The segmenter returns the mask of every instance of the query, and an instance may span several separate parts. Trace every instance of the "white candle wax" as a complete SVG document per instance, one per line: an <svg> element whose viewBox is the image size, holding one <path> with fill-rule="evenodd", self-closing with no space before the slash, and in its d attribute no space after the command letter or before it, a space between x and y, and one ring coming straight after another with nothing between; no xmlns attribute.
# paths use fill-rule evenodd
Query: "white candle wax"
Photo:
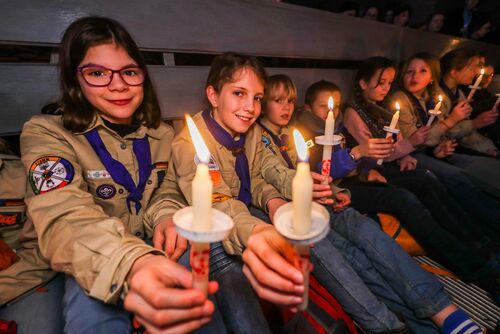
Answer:
<svg viewBox="0 0 500 334"><path fill-rule="evenodd" d="M437 114L438 112L439 114L442 103L442 99L443 100L441 95L438 96L439 100L430 116L426 125L426 126L430 126L433 122Z"/></svg>
<svg viewBox="0 0 500 334"><path fill-rule="evenodd" d="M476 80L467 98L468 99L472 99L482 80L484 73L484 69L481 69L481 73Z"/></svg>
<svg viewBox="0 0 500 334"><path fill-rule="evenodd" d="M310 231L313 187L313 181L311 176L309 164L307 161L307 146L302 136L298 130L293 130L294 138L297 151L300 161L297 165L296 173L293 179L292 185L293 216L292 220L294 231L298 234L306 234Z"/></svg>
<svg viewBox="0 0 500 334"><path fill-rule="evenodd" d="M396 112L394 113L390 123L389 128L394 129L396 128L399 118L400 111L400 107L398 102L396 102ZM377 165L381 165L383 163L383 159L378 159L377 161ZM392 135L392 133L391 132L387 132L386 137L386 139L390 138Z"/></svg>
<svg viewBox="0 0 500 334"><path fill-rule="evenodd" d="M196 173L192 183L192 192L193 214L192 229L197 232L206 232L211 230L211 210L213 185L207 164L210 158L210 153L199 132L194 122L190 116L186 114L186 120L189 132L193 142L199 162L196 169Z"/></svg>
<svg viewBox="0 0 500 334"><path fill-rule="evenodd" d="M309 232L311 224L311 216L313 185L313 181L311 177L309 163L307 162L298 162L296 173L292 183L293 213L293 226L295 233L303 235Z"/></svg>
<svg viewBox="0 0 500 334"><path fill-rule="evenodd" d="M438 113L440 110L442 104L442 100L440 100L436 105L433 111L435 112L433 113Z"/></svg>
<svg viewBox="0 0 500 334"><path fill-rule="evenodd" d="M391 122L389 126L389 128L394 129L396 128L399 118L400 113L399 108L398 109L394 114L392 118Z"/></svg>
<svg viewBox="0 0 500 334"><path fill-rule="evenodd" d="M211 230L211 216L213 184L209 172L208 166L204 163L199 163L197 166L196 173L192 183L192 192L193 214L192 229L197 232L207 232Z"/></svg>
<svg viewBox="0 0 500 334"><path fill-rule="evenodd" d="M331 167L332 145L323 145L322 168L322 175L329 176L330 174ZM334 137L335 121L332 109L328 113L327 118L325 122L325 131L324 136L325 140L333 140ZM333 109L333 100L334 99L330 98L329 105L331 102L331 106ZM328 184L328 177L323 182L323 184Z"/></svg>

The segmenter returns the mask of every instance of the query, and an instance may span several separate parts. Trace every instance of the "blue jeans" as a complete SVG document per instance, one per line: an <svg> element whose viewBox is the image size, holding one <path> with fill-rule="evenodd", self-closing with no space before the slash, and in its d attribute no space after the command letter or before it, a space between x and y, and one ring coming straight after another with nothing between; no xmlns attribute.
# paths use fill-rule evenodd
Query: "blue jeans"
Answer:
<svg viewBox="0 0 500 334"><path fill-rule="evenodd" d="M242 272L242 262L240 257L227 255L223 247L221 242L211 244L210 255L210 280L216 280L219 284L219 290L215 295L216 305L221 315L228 330L233 333L271 333L271 330L265 317L258 299L247 279ZM179 262L189 268L189 250L184 253ZM210 333L223 333L220 331L214 331Z"/></svg>
<svg viewBox="0 0 500 334"><path fill-rule="evenodd" d="M332 243L329 236L314 245L311 251L311 261L314 265L313 269L313 273L318 280L329 292L335 296L347 313L367 331L375 333L399 329L405 326L397 317L385 304L376 298L367 286L354 270L350 263ZM329 234L333 234L336 232L330 231Z"/></svg>
<svg viewBox="0 0 500 334"><path fill-rule="evenodd" d="M439 330L427 319L452 303L451 299L445 292L443 287L435 277L421 268L394 240L380 230L379 226L374 221L361 215L354 210L349 209L339 214L331 214L331 227L336 233L329 233L328 238L342 253L363 280L378 297L394 311L404 316L411 328L417 333L435 333Z"/></svg>
<svg viewBox="0 0 500 334"><path fill-rule="evenodd" d="M336 233L330 230L328 237L316 243L311 249L311 261L314 265L313 270L314 275L318 280L340 303L346 312L367 331L375 333L401 329L405 326L397 317L393 312L389 310L385 304L378 300L359 276L352 267L350 263L332 243L329 236ZM251 207L250 212L255 216L269 223L271 223L266 213L261 210Z"/></svg>
<svg viewBox="0 0 500 334"><path fill-rule="evenodd" d="M417 152L412 155L418 160L418 166L424 168L431 170L439 179L456 201L473 217L487 225L487 228L491 229L500 236L500 202L483 193L465 174L461 165L467 168L467 162L471 163L478 159L489 159L484 157L471 156L460 154L455 154L445 160L436 159L422 152Z"/></svg>
<svg viewBox="0 0 500 334"><path fill-rule="evenodd" d="M49 289L45 292L34 291L29 293L13 303L3 306L0 310L0 319L7 321L14 320L18 324L17 334L29 334L33 333L44 334L58 334L63 332L64 321L62 315L62 303L64 288L64 275L59 274L54 278L42 287Z"/></svg>
<svg viewBox="0 0 500 334"><path fill-rule="evenodd" d="M66 274L65 290L63 302L63 313L65 321L65 333L89 334L94 333L98 334L115 333L131 333L131 329L130 314L122 306L110 304L106 304L100 300L94 298L87 295L72 276Z"/></svg>
<svg viewBox="0 0 500 334"><path fill-rule="evenodd" d="M118 333L122 334L131 333L131 314L123 308L120 302L116 305L110 304L106 304L100 300L88 296L72 276L66 275L65 291L63 302L64 306L63 311L65 322L65 327L64 329L66 333L99 334ZM224 325L216 307L215 313L212 317L212 321L195 332L199 334L222 333L226 333Z"/></svg>

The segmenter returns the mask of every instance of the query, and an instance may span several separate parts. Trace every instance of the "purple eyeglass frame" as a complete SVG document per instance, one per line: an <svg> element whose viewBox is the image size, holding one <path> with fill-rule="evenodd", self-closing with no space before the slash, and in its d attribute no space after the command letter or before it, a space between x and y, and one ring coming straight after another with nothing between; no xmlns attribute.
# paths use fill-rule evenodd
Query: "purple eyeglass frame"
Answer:
<svg viewBox="0 0 500 334"><path fill-rule="evenodd" d="M118 74L122 80L124 82L129 86L139 86L143 84L145 80L147 74L147 70L138 66L134 67L135 66L126 66L122 68L117 70L113 70L103 66L90 64L88 65L81 66L76 68L76 72L82 74L82 77L86 83L90 86L95 87L106 87L110 85L113 79L114 74L118 72ZM97 85L89 83L81 71L86 68L97 68L107 70L112 72L109 82L105 85ZM139 68L143 71L144 75L143 80L140 84L129 84L123 77L120 72L124 70L130 68Z"/></svg>

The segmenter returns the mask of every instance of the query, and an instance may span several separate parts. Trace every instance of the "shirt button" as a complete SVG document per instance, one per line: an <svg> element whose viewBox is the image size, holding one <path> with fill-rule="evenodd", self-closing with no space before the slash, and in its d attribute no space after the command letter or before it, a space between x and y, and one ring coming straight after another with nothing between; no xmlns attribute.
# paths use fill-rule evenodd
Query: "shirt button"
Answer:
<svg viewBox="0 0 500 334"><path fill-rule="evenodd" d="M117 284L112 284L110 288L110 292L113 293L117 288Z"/></svg>
<svg viewBox="0 0 500 334"><path fill-rule="evenodd" d="M147 183L149 185L150 185L154 182L152 180L148 180Z"/></svg>
<svg viewBox="0 0 500 334"><path fill-rule="evenodd" d="M124 190L122 189L120 189L118 190L119 194L123 194Z"/></svg>
<svg viewBox="0 0 500 334"><path fill-rule="evenodd" d="M127 147L126 143L122 143L120 146L121 149L125 150Z"/></svg>

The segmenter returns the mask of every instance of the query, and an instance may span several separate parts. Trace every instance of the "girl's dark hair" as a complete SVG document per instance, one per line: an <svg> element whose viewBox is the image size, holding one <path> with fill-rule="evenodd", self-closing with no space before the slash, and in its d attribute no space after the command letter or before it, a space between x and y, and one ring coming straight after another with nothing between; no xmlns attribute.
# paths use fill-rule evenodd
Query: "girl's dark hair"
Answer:
<svg viewBox="0 0 500 334"><path fill-rule="evenodd" d="M265 88L268 78L267 74L261 63L255 57L228 52L217 56L213 59L207 79L205 87L212 86L217 93L219 93L224 85L229 82L233 82L235 80L234 76L237 71L244 69L249 69L253 70Z"/></svg>
<svg viewBox="0 0 500 334"><path fill-rule="evenodd" d="M486 24L489 22L492 23L492 21L490 17L486 13L480 12L473 12L471 20L467 28L467 33L469 36L473 34L476 31L480 29Z"/></svg>
<svg viewBox="0 0 500 334"><path fill-rule="evenodd" d="M405 4L397 6L394 9L394 18L402 13L408 11L410 18L412 13L412 8L410 5Z"/></svg>
<svg viewBox="0 0 500 334"><path fill-rule="evenodd" d="M440 62L442 75L444 76L450 73L452 69L460 70L466 67L469 63L473 57L478 56L478 53L474 49L464 48L458 48L448 52L443 56L441 57Z"/></svg>
<svg viewBox="0 0 500 334"><path fill-rule="evenodd" d="M396 8L394 8L394 15L393 22L395 21L398 16L405 12L408 12L408 20L405 25L406 26L408 26L410 23L412 10L410 5L399 5L401 6L396 6Z"/></svg>
<svg viewBox="0 0 500 334"><path fill-rule="evenodd" d="M282 87L286 98L292 100L295 105L297 98L297 89L294 83L290 77L284 74L277 74L269 77L266 85L265 94L264 98L262 102L262 107L265 108L269 100L275 99L280 98L283 96L277 96L277 90Z"/></svg>
<svg viewBox="0 0 500 334"><path fill-rule="evenodd" d="M305 96L305 104L311 106L317 98L320 93L325 91L332 92L337 92L341 93L341 91L339 87L334 83L329 81L323 80L314 83L307 88Z"/></svg>
<svg viewBox="0 0 500 334"><path fill-rule="evenodd" d="M446 16L444 12L436 11L434 11L428 16L425 22L426 22L425 26L425 30L429 31L429 27L431 23L435 16L440 15L442 15L446 20ZM441 28L441 32L443 29L444 28Z"/></svg>
<svg viewBox="0 0 500 334"><path fill-rule="evenodd" d="M138 47L126 29L118 22L112 19L103 17L84 17L75 21L66 29L61 42L59 57L60 84L62 95L57 104L52 103L43 108L43 112L49 114L62 113L64 127L73 132L81 132L87 129L95 118L96 110L86 99L81 89L77 76L76 70L86 54L87 50L91 47L104 44L113 43L124 49L140 68L146 70L146 64ZM147 74L143 84L144 94L144 99L134 114L132 122L136 124L143 124L148 127L157 128L161 120L161 114L157 98L150 78Z"/></svg>
<svg viewBox="0 0 500 334"><path fill-rule="evenodd" d="M354 98L357 104L364 110L366 110L367 114L374 120L380 124L385 125L385 118L377 112L375 108L371 108L368 102L363 96L363 91L358 83L362 80L368 83L380 69L380 73L377 80L377 87L383 74L387 69L392 68L396 70L395 64L387 58L379 56L375 57L371 57L365 60L360 66L356 75L354 83L353 92Z"/></svg>

